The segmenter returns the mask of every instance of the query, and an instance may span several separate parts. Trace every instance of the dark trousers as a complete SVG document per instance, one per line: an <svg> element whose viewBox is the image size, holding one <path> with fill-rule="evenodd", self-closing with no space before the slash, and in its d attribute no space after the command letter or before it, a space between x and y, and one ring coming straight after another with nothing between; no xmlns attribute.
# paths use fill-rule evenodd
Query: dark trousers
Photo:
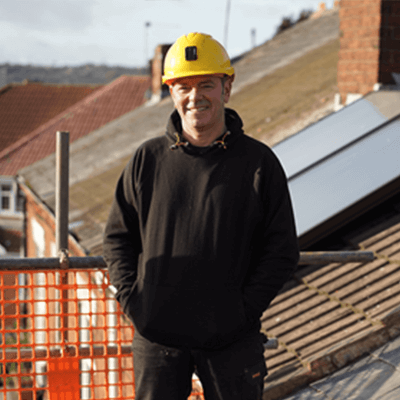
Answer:
<svg viewBox="0 0 400 400"><path fill-rule="evenodd" d="M266 368L263 353L262 337L259 332L253 332L242 339L225 348L211 351L169 347L151 342L144 338L136 330L133 342L133 350L136 400L186 400L191 392L191 383L193 371L197 374L202 384L206 400L258 400L262 398L263 384L263 379L266 374Z"/></svg>

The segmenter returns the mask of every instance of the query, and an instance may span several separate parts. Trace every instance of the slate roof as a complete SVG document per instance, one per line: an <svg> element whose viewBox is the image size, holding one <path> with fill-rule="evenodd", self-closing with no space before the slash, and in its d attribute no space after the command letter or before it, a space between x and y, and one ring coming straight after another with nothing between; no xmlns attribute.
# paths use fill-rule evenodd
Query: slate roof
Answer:
<svg viewBox="0 0 400 400"><path fill-rule="evenodd" d="M70 131L70 142L73 142L107 123L136 108L145 101L144 95L150 84L150 77L126 76L121 76L110 84L102 87L75 104L66 109L4 150L0 154L0 175L15 175L18 170L44 158L55 151L55 131Z"/></svg>
<svg viewBox="0 0 400 400"><path fill-rule="evenodd" d="M233 94L250 84L255 83L268 74L293 62L300 57L313 50L339 37L339 14L337 9L327 10L320 18L306 20L285 31L247 53L235 63L235 71L236 75L235 82L233 86Z"/></svg>
<svg viewBox="0 0 400 400"><path fill-rule="evenodd" d="M27 82L20 84L10 84L5 86L0 89L0 152L14 143L66 109L101 87L98 85L61 85Z"/></svg>

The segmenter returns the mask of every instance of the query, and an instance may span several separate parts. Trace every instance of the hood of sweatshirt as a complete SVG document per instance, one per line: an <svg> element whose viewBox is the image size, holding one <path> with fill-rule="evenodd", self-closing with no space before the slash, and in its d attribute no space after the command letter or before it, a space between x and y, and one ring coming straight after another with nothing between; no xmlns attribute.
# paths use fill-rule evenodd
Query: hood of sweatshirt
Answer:
<svg viewBox="0 0 400 400"><path fill-rule="evenodd" d="M176 150L181 149L189 153L201 155L219 149L227 150L231 144L244 134L243 129L243 123L239 115L233 109L225 108L225 122L227 130L210 145L206 147L202 147L194 146L185 139L182 134L182 125L180 116L176 109L173 113L172 113L167 125L166 135L171 143L170 150Z"/></svg>

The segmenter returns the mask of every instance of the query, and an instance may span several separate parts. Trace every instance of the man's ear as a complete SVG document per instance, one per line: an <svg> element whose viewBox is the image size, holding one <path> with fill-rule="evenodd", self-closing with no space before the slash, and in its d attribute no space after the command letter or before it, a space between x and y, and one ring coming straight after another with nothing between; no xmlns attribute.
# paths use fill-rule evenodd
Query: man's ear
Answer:
<svg viewBox="0 0 400 400"><path fill-rule="evenodd" d="M234 79L235 75L231 75L233 76L227 76L224 81L224 102L227 103L228 103L231 94L232 86Z"/></svg>

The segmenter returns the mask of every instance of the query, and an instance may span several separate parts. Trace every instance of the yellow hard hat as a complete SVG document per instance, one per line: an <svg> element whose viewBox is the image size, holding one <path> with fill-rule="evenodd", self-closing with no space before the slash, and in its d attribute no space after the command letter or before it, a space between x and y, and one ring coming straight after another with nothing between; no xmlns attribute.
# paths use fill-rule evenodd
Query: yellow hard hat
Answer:
<svg viewBox="0 0 400 400"><path fill-rule="evenodd" d="M231 65L229 57L223 46L209 35L201 33L191 33L180 37L170 48L166 55L164 63L164 74L161 81L168 84L172 80L183 77L199 75L218 74L226 74L230 76L234 74L234 69Z"/></svg>

